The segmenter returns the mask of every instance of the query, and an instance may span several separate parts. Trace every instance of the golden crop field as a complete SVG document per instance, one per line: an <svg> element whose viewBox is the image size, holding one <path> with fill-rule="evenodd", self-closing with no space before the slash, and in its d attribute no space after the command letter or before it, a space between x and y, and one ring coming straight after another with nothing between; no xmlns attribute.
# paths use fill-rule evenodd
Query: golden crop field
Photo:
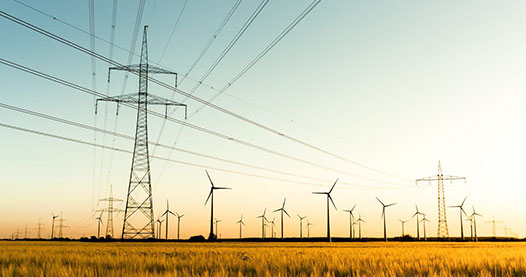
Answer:
<svg viewBox="0 0 526 277"><path fill-rule="evenodd" d="M249 276L253 275L266 276L444 276L526 276L526 243L518 242L496 243L487 242L473 243L400 242L334 243L246 243L230 242L208 243L120 243L44 242L2 241L0 245L0 260L1 276L186 276L190 275L209 276Z"/></svg>

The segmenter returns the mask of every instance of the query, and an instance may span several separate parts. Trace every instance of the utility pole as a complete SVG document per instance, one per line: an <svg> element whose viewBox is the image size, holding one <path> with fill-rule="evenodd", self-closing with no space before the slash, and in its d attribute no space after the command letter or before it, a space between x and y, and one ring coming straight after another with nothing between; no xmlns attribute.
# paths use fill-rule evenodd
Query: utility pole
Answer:
<svg viewBox="0 0 526 277"><path fill-rule="evenodd" d="M117 102L117 114L120 103L137 104L137 117L134 149L133 153L124 218L122 233L122 239L147 238L154 238L155 221L153 211L153 204L148 142L148 125L147 123L148 105L164 105L166 117L168 106L181 106L185 107L185 119L186 117L186 105L153 95L148 95L148 74L167 74L177 76L177 73L169 71L148 64L147 33L147 26L144 26L144 31L139 65L133 65L113 67L109 67L108 80L111 70L130 71L139 73L139 89L137 93L97 99L96 104L98 101ZM97 113L97 103L95 111Z"/></svg>
<svg viewBox="0 0 526 277"><path fill-rule="evenodd" d="M39 221L37 225L36 223L37 227L35 228L37 231L37 238L40 239L41 239L41 231L43 228L42 226L44 225L41 223L41 219L39 217Z"/></svg>
<svg viewBox="0 0 526 277"><path fill-rule="evenodd" d="M438 173L436 177L435 176L418 179L417 178L416 183L421 182L427 182L431 183L433 181L437 181L438 199L438 225L437 238L448 238L449 240L449 235L447 223L446 209L444 189L444 181L448 181L452 182L456 180L464 180L465 183L467 178L463 177L447 175L443 175L442 170L441 163L439 160L438 165Z"/></svg>
<svg viewBox="0 0 526 277"><path fill-rule="evenodd" d="M110 185L110 189L109 196L106 198L100 199L97 201L102 202L107 202L108 204L107 208L98 210L96 210L101 212L101 215L99 217L99 226L101 222L102 213L105 212L107 213L107 220L105 236L107 237L114 238L114 233L113 216L115 212L121 212L124 210L117 208L114 207L114 202L121 202L124 200L118 199L113 197L113 194L112 185ZM100 233L99 231L98 237L100 237Z"/></svg>

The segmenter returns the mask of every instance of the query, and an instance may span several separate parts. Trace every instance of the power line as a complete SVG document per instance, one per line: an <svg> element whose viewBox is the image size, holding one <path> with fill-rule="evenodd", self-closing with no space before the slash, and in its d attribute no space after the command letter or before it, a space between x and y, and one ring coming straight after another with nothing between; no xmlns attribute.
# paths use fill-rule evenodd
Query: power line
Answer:
<svg viewBox="0 0 526 277"><path fill-rule="evenodd" d="M322 0L315 0L297 17L267 46L248 64L232 79L220 90L212 97L207 102L212 102L218 97L249 70L275 46L311 12ZM206 106L203 105L192 114L190 116L197 113Z"/></svg>
<svg viewBox="0 0 526 277"><path fill-rule="evenodd" d="M189 98L194 98L190 97L197 89L208 77L215 69L224 58L243 35L246 32L253 22L265 7L268 4L269 0L263 0L256 9L247 20L241 28L220 55L208 69L199 80L196 84L191 90L190 92L182 102L183 103Z"/></svg>
<svg viewBox="0 0 526 277"><path fill-rule="evenodd" d="M216 110L224 113L230 116L254 126L302 145L309 148L357 166L392 177L408 181L408 179L376 169L366 165L351 160L296 138L283 133L270 127L247 118L241 115L192 95L178 88L175 88L170 85L148 76L148 80L163 87L178 93L210 107ZM96 56L97 58L107 62L111 62L115 66L125 67L124 65L109 59L99 54L92 52L85 48L66 39L49 32L2 11L0 11L0 16L20 25L71 47L87 54ZM139 74L136 72L131 71L133 74ZM185 124L189 123L183 122Z"/></svg>
<svg viewBox="0 0 526 277"><path fill-rule="evenodd" d="M129 140L134 140L135 137L124 134L102 129L77 122L61 118L14 106L3 103L0 103L0 107L9 110L56 122L80 128L121 138ZM184 153L217 161L223 162L254 169L295 177L309 179L313 181L326 182L330 182L331 180L307 176L263 167L237 161L226 159L211 155L166 145L152 142L149 143L167 149L173 150ZM384 187L361 185L352 183L340 182L346 185L367 188L375 188L384 189Z"/></svg>
<svg viewBox="0 0 526 277"><path fill-rule="evenodd" d="M189 74L190 74L201 59L209 49L215 40L219 35L232 16L239 6L241 4L242 0L237 0L225 17L217 29L213 34L210 39L197 57L183 76L180 82L181 85L186 78Z"/></svg>
<svg viewBox="0 0 526 277"><path fill-rule="evenodd" d="M95 27L94 4L94 0L88 0L89 20L90 44L90 50L96 53L95 45L95 41L93 35L95 35ZM92 157L93 161L92 176L92 211L93 209L94 194L96 179L96 161L97 163L96 147L93 148L93 153ZM91 69L92 89L96 91L97 90L96 75L96 60L94 56L91 56ZM97 137L96 132L93 132L93 142L96 143L97 141ZM94 125L97 126L97 117L98 116L94 115ZM100 183L99 185L99 192L100 190ZM96 99L94 96L94 102ZM101 160L102 163L102 157Z"/></svg>
<svg viewBox="0 0 526 277"><path fill-rule="evenodd" d="M184 0L183 6L182 7L178 15L173 28L166 44L159 59L159 63L162 60L170 43L171 40L176 30L182 15L184 11L188 0Z"/></svg>
<svg viewBox="0 0 526 277"><path fill-rule="evenodd" d="M148 113L161 118L166 118L166 119L179 124L207 134L233 142L258 150L271 154L299 162L305 164L331 171L359 178L381 183L405 186L404 184L399 184L395 183L359 175L335 169L300 158L281 153L277 151L273 150L235 138L221 133L180 120L171 117L167 117L163 114L148 109ZM69 87L83 92L93 96L94 95L100 97L106 97L106 95L81 86L42 72L0 58L0 63L11 67L34 75ZM136 109L138 108L134 105L126 103L120 103L122 105Z"/></svg>

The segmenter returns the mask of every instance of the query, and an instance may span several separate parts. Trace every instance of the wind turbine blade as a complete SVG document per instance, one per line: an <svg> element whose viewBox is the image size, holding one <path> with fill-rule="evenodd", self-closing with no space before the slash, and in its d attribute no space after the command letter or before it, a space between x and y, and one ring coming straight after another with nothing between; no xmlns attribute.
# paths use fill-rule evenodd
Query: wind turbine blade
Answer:
<svg viewBox="0 0 526 277"><path fill-rule="evenodd" d="M464 204L468 196L466 195L460 206L462 207Z"/></svg>
<svg viewBox="0 0 526 277"><path fill-rule="evenodd" d="M277 212L281 210L282 209L277 209L272 212Z"/></svg>
<svg viewBox="0 0 526 277"><path fill-rule="evenodd" d="M282 208L284 208L286 202L286 198L285 197L282 205Z"/></svg>
<svg viewBox="0 0 526 277"><path fill-rule="evenodd" d="M283 211L289 218L290 216L286 210L284 208Z"/></svg>
<svg viewBox="0 0 526 277"><path fill-rule="evenodd" d="M338 179L336 179L336 180L331 188L328 193L330 194L334 188L336 184L338 181Z"/></svg>
<svg viewBox="0 0 526 277"><path fill-rule="evenodd" d="M232 188L226 187L214 187L214 189L230 189Z"/></svg>
<svg viewBox="0 0 526 277"><path fill-rule="evenodd" d="M350 211L351 215L356 206L356 203Z"/></svg>
<svg viewBox="0 0 526 277"><path fill-rule="evenodd" d="M382 210L382 213L381 218L384 218L385 214L385 205Z"/></svg>
<svg viewBox="0 0 526 277"><path fill-rule="evenodd" d="M330 201L336 210L337 210L337 208L331 196L329 195L331 194L327 194L328 197Z"/></svg>
<svg viewBox="0 0 526 277"><path fill-rule="evenodd" d="M175 216L177 215L172 212L173 211L168 211L169 213Z"/></svg>
<svg viewBox="0 0 526 277"><path fill-rule="evenodd" d="M211 184L212 188L214 187L214 184L207 170L205 168L205 171Z"/></svg>
<svg viewBox="0 0 526 277"><path fill-rule="evenodd" d="M212 187L208 196L206 200L204 205L206 205L208 201L213 193L213 187Z"/></svg>
<svg viewBox="0 0 526 277"><path fill-rule="evenodd" d="M264 211L263 216L265 216L266 212L267 207L266 209L265 207Z"/></svg>
<svg viewBox="0 0 526 277"><path fill-rule="evenodd" d="M375 198L380 202L382 206L385 206L383 202L377 197Z"/></svg>
<svg viewBox="0 0 526 277"><path fill-rule="evenodd" d="M169 210L169 203L167 199L167 210Z"/></svg>
<svg viewBox="0 0 526 277"><path fill-rule="evenodd" d="M386 208L397 204L398 203L393 203L389 204L385 206Z"/></svg>
<svg viewBox="0 0 526 277"><path fill-rule="evenodd" d="M312 194L328 194L325 192L312 192Z"/></svg>

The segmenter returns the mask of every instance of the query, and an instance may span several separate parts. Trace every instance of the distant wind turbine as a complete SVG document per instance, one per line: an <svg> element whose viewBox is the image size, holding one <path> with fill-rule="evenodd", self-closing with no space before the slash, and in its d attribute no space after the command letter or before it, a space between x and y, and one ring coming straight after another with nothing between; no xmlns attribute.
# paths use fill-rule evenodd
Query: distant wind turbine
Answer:
<svg viewBox="0 0 526 277"><path fill-rule="evenodd" d="M165 221L160 219L162 218L158 218L158 220L156 221L159 225L158 233L157 238L157 239L161 239L162 229L162 222L163 222Z"/></svg>
<svg viewBox="0 0 526 277"><path fill-rule="evenodd" d="M359 228L359 237L360 241L362 239L361 228L361 224L362 222L366 223L365 222L361 217L361 215L360 213L358 220L357 220Z"/></svg>
<svg viewBox="0 0 526 277"><path fill-rule="evenodd" d="M55 221L55 220L58 216L59 218L59 215L54 215L52 212L52 222L51 235L51 239L54 239Z"/></svg>
<svg viewBox="0 0 526 277"><path fill-rule="evenodd" d="M275 222L275 216L272 221L268 222L271 224L271 238L274 238L275 236L274 230Z"/></svg>
<svg viewBox="0 0 526 277"><path fill-rule="evenodd" d="M348 210L344 210L344 212L348 212L349 214L349 235L350 239L353 239L355 235L354 234L353 230L354 230L353 226L353 222L354 218L353 212L354 208L355 210L356 204L351 208L353 209Z"/></svg>
<svg viewBox="0 0 526 277"><path fill-rule="evenodd" d="M246 225L245 224L243 221L243 216L242 214L240 220L235 223L239 224L239 239L243 238L242 237L242 226Z"/></svg>
<svg viewBox="0 0 526 277"><path fill-rule="evenodd" d="M423 214L423 219L420 221L423 223L424 233L424 240L427 240L426 233L426 227L425 222L429 222L429 220L427 219L425 214Z"/></svg>
<svg viewBox="0 0 526 277"><path fill-rule="evenodd" d="M268 220L265 215L266 213L266 209L265 207L263 214L257 217L257 218L261 218L262 222L262 239L266 238L265 237L265 222L268 222Z"/></svg>
<svg viewBox="0 0 526 277"><path fill-rule="evenodd" d="M464 240L463 223L462 213L463 214L465 214L467 216L463 208L463 206L467 198L467 196L466 196L460 205L452 206L448 206L451 208L459 208L460 220L460 226L461 236L461 240Z"/></svg>
<svg viewBox="0 0 526 277"><path fill-rule="evenodd" d="M214 186L214 184L207 170L205 170L206 173L210 182L211 186L210 192L205 202L205 206L210 198L211 200L211 208L210 225L210 229L209 240L213 240L213 239L217 238L214 234L213 230L214 218L213 210L214 206L214 190L226 189L230 189L232 188L222 187L218 187Z"/></svg>
<svg viewBox="0 0 526 277"><path fill-rule="evenodd" d="M423 215L424 214L420 212L417 205L415 204L416 211L413 215L412 218L414 218L416 216L417 233L417 240L420 240L420 235L419 230L420 222L419 215Z"/></svg>
<svg viewBox="0 0 526 277"><path fill-rule="evenodd" d="M175 216L175 215L169 208L169 203L167 199L167 204L165 212L161 215L161 217L165 217L166 224L165 239L166 240L168 240L169 226L169 215L171 214Z"/></svg>
<svg viewBox="0 0 526 277"><path fill-rule="evenodd" d="M307 224L306 224L308 236L309 239L310 237L310 226L314 224L310 223L308 219L307 220Z"/></svg>
<svg viewBox="0 0 526 277"><path fill-rule="evenodd" d="M303 220L307 217L305 216L303 217L298 214L299 215L297 215L300 221L300 239L302 239L303 238L302 233L302 231L303 223L302 225Z"/></svg>
<svg viewBox="0 0 526 277"><path fill-rule="evenodd" d="M216 232L217 233L216 236L219 237L218 227L218 223L222 221L222 220L216 218L215 220L215 224Z"/></svg>
<svg viewBox="0 0 526 277"><path fill-rule="evenodd" d="M397 204L398 203L393 203L386 205L377 197L376 198L380 203L382 206L382 215L384 226L384 238L387 243L386 223L386 216L385 212L386 208Z"/></svg>
<svg viewBox="0 0 526 277"><path fill-rule="evenodd" d="M476 217L479 216L483 216L480 214L476 213L474 206L472 206L473 212L471 215L471 216L473 219L474 231L475 241L478 241L477 232Z"/></svg>
<svg viewBox="0 0 526 277"><path fill-rule="evenodd" d="M97 238L100 238L100 228L101 222L103 225L102 220L102 219L99 215L99 217L95 218L96 219L98 224L97 233Z"/></svg>
<svg viewBox="0 0 526 277"><path fill-rule="evenodd" d="M289 218L290 216L286 210L284 209L286 201L286 199L285 197L281 208L275 210L272 212L278 212L278 210L281 214L281 238L282 240L284 236L283 227L283 216L284 212Z"/></svg>
<svg viewBox="0 0 526 277"><path fill-rule="evenodd" d="M176 212L177 220L178 220L177 229L177 240L181 239L180 238L180 222L181 218L185 215L184 214L180 215Z"/></svg>
<svg viewBox="0 0 526 277"><path fill-rule="evenodd" d="M332 241L330 231L330 212L329 201L331 202L335 209L337 209L332 199L331 195L330 195L335 186L338 181L338 179L336 179L336 180L331 188L328 192L313 192L313 194L321 194L326 195L327 199L327 239L330 243Z"/></svg>
<svg viewBox="0 0 526 277"><path fill-rule="evenodd" d="M401 222L402 228L402 239L405 235L404 228L404 224L408 222L406 219L405 221L400 219L398 220Z"/></svg>

